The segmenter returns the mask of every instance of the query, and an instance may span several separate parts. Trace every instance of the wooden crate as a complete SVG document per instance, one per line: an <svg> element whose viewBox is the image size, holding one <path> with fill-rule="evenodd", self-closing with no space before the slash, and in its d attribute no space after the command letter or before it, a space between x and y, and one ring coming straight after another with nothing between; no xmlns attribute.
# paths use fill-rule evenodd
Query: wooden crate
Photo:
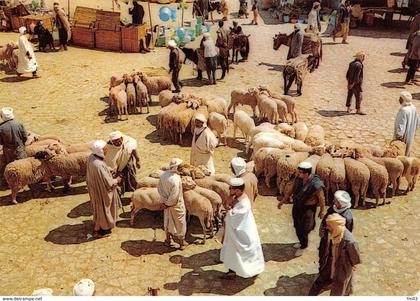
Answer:
<svg viewBox="0 0 420 301"><path fill-rule="evenodd" d="M150 26L146 24L140 25L142 26L123 27L121 32L122 40L122 50L125 52L139 52L140 50L140 41L146 37L147 30L151 27Z"/></svg>
<svg viewBox="0 0 420 301"><path fill-rule="evenodd" d="M94 30L90 28L80 27L73 27L72 30L72 40L73 44L82 47L91 48L95 48L95 32Z"/></svg>
<svg viewBox="0 0 420 301"><path fill-rule="evenodd" d="M112 12L100 10L96 10L96 21L98 30L121 31L120 20L120 13L118 12Z"/></svg>
<svg viewBox="0 0 420 301"><path fill-rule="evenodd" d="M19 19L20 17L16 15L12 15L11 20L11 26L13 31L14 29L14 31L19 29L20 25L20 19Z"/></svg>
<svg viewBox="0 0 420 301"><path fill-rule="evenodd" d="M122 43L121 47L123 52L132 53L136 53L140 52L140 41L136 40L126 39L122 39Z"/></svg>
<svg viewBox="0 0 420 301"><path fill-rule="evenodd" d="M51 33L53 30L53 20L51 16L27 15L29 16L24 16L19 18L21 18L21 23L22 21L25 27L26 25L26 27L30 33L31 23L33 23L35 24L35 26L38 21L43 21L44 27L48 29Z"/></svg>
<svg viewBox="0 0 420 301"><path fill-rule="evenodd" d="M96 19L96 14L97 10L92 8L77 6L74 14L73 21L73 26L81 28L93 28L95 27Z"/></svg>
<svg viewBox="0 0 420 301"><path fill-rule="evenodd" d="M120 51L121 51L121 43L122 45L121 38L121 31L116 31L100 30L100 29L96 31L96 48L105 50Z"/></svg>

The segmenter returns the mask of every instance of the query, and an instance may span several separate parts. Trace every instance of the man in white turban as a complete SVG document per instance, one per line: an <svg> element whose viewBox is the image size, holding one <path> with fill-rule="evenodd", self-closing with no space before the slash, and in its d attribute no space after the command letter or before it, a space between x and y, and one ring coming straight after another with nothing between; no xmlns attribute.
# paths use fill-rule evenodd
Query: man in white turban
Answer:
<svg viewBox="0 0 420 301"><path fill-rule="evenodd" d="M320 16L319 11L320 13L321 6L319 2L314 2L311 10L308 16L308 28L312 29L312 32L317 34L319 33L321 29Z"/></svg>
<svg viewBox="0 0 420 301"><path fill-rule="evenodd" d="M229 270L224 277L227 278L232 278L237 275L244 278L248 278L253 277L263 272L265 267L264 261L264 257L257 227L251 207L251 203L244 191L246 186L242 178L232 178L230 181L230 197L227 203L227 210L225 220L224 234L222 240L223 244L220 255L220 259Z"/></svg>
<svg viewBox="0 0 420 301"><path fill-rule="evenodd" d="M403 141L406 145L406 150L405 155L410 156L411 151L413 144L417 128L420 124L420 120L417 113L416 108L412 103L412 97L411 93L407 91L402 91L400 95L399 101L401 105L396 117L394 131L394 139Z"/></svg>
<svg viewBox="0 0 420 301"><path fill-rule="evenodd" d="M206 68L206 70L208 77L209 82L207 83L210 85L215 85L216 83L216 74L215 76L217 65L217 59L218 53L216 48L215 43L211 37L210 33L204 33L203 37L202 44L204 48L204 56Z"/></svg>
<svg viewBox="0 0 420 301"><path fill-rule="evenodd" d="M96 140L93 145L92 154L88 159L87 166L86 181L89 194L92 203L94 226L94 237L98 238L110 235L111 233L111 229L115 227L118 214L118 209L122 207L120 199L117 190L117 185L121 180L121 178L114 179L110 168L104 161L107 151L107 146L105 141L101 140Z"/></svg>
<svg viewBox="0 0 420 301"><path fill-rule="evenodd" d="M195 128L192 143L190 160L190 164L196 167L202 165L206 166L210 171L212 175L215 173L214 161L213 158L215 149L218 145L218 141L214 134L207 126L207 118L203 114L199 113L195 115Z"/></svg>
<svg viewBox="0 0 420 301"><path fill-rule="evenodd" d="M94 296L95 294L95 286L94 282L90 279L82 279L74 285L73 290L73 296Z"/></svg>
<svg viewBox="0 0 420 301"><path fill-rule="evenodd" d="M177 240L180 245L180 250L184 250L188 244L185 240L186 228L186 211L183 196L183 192L181 178L178 173L178 167L183 161L177 157L171 160L169 166L169 170L165 171L160 177L158 185L158 192L161 198L163 204L164 214L164 228L166 235L165 245L170 246L172 241L172 239Z"/></svg>
<svg viewBox="0 0 420 301"><path fill-rule="evenodd" d="M349 296L352 292L352 277L357 265L361 263L358 245L354 237L350 231L345 228L346 219L339 214L335 213L328 216L326 223L328 231L328 245L322 252L320 261L322 264L320 267L318 276L307 295L316 296L326 290L331 289L330 296Z"/></svg>
<svg viewBox="0 0 420 301"><path fill-rule="evenodd" d="M32 73L34 78L38 76L36 74L38 67L37 61L35 57L34 51L32 46L25 35L27 29L23 26L19 28L19 33L20 35L18 45L19 49L19 53L17 71L17 75L20 76L25 73Z"/></svg>
<svg viewBox="0 0 420 301"><path fill-rule="evenodd" d="M172 82L175 89L171 92L176 93L182 92L181 91L182 83L180 82L179 77L180 70L182 66L181 53L180 49L178 48L176 43L173 39L168 42L168 48L170 49L169 62L169 73L172 73Z"/></svg>
<svg viewBox="0 0 420 301"><path fill-rule="evenodd" d="M113 174L121 177L122 178L120 194L123 194L128 191L134 191L137 187L137 180L136 175L137 171L140 167L140 160L137 151L137 141L133 138L123 134L119 131L115 131L109 134L109 139L107 143L107 153L105 157L105 161L109 167L111 167Z"/></svg>
<svg viewBox="0 0 420 301"><path fill-rule="evenodd" d="M244 181L245 189L244 193L246 194L249 199L251 203L251 207L253 206L256 198L258 194L258 180L254 173L247 170L247 166L245 160L239 157L236 157L231 160L230 167L235 176L240 178Z"/></svg>

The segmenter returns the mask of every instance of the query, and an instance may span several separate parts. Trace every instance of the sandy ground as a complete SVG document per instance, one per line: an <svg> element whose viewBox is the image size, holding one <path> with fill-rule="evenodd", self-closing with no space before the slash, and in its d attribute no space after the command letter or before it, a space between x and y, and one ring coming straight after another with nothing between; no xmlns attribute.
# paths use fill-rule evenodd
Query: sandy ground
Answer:
<svg viewBox="0 0 420 301"><path fill-rule="evenodd" d="M200 245L200 236L195 219L190 229L192 246L183 252L163 246L162 216L144 211L139 214L135 227L129 227L127 214L121 213L119 222L110 238L92 241L86 238L92 227L89 199L84 182L72 188L70 194L64 195L60 189L53 193L24 191L18 195L19 205L11 205L8 191L0 192L0 279L0 295L26 295L41 287L52 287L56 295L69 295L75 282L86 277L95 280L98 295L144 295L149 287L159 287L161 295L215 294L230 295L305 295L317 273L317 252L318 238L315 230L311 235L308 251L301 258L294 258L292 245L296 240L291 218L291 206L284 206L281 211L276 209L277 200L266 191L257 200L255 214L265 254L266 271L254 279L227 281L218 278L225 270L218 260L220 244L210 239L205 246ZM71 47L68 52L48 53L37 53L40 79L18 79L3 68L0 72L0 106L11 106L15 108L16 118L24 123L26 128L38 133L59 135L65 143L75 143L100 138L105 139L112 130L120 130L138 140L142 166L137 177L146 175L173 157L189 160L189 147L176 145L161 140L157 135L154 125L159 108L156 99L149 115L130 115L128 122L106 119L106 97L110 75L140 70L163 74L167 72L168 51L162 47L149 54L125 54L82 49ZM405 74L400 69L406 38L404 31L358 30L349 39L350 45L335 44L328 38L324 39L324 57L320 68L305 79L303 96L296 98L299 118L309 124L318 123L325 127L328 139L332 141L349 138L359 142L383 146L391 140L394 119L399 106L398 97ZM354 279L354 295L413 295L420 287L419 253L415 251L420 242L418 204L420 193L418 188L407 196L393 197L391 205L365 210L354 210L356 238L359 242L363 262L357 269ZM249 62L233 66L227 79L210 88L194 80L192 65L184 65L180 76L186 83L185 91L203 95L213 94L229 99L231 90L238 87L246 89L264 83L280 93L282 86L282 70L287 51L284 47L277 52L272 49L272 36L279 31L291 31L290 25L263 25L243 27L245 32L251 34L251 51ZM346 91L345 72L353 54L361 50L366 51L364 109L368 114L364 116L343 114ZM216 170L228 173L228 164L233 155L242 154L242 140L229 140L231 147L219 147L215 154ZM18 38L16 33L0 33L0 45ZM406 88L413 93L416 105L419 109L420 89L417 85ZM414 154L420 156L420 140L417 134ZM124 202L126 211L130 209L128 193Z"/></svg>

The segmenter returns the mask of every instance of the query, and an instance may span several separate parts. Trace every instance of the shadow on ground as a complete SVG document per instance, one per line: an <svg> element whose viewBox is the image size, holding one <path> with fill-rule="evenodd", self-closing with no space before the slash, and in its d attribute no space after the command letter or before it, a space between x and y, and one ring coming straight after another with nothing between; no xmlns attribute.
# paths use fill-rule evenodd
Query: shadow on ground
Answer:
<svg viewBox="0 0 420 301"><path fill-rule="evenodd" d="M403 89L405 88L404 83L404 81L400 82L390 82L382 83L381 86L388 88Z"/></svg>
<svg viewBox="0 0 420 301"><path fill-rule="evenodd" d="M157 241L135 240L130 240L121 243L121 249L122 249L132 256L139 257L143 255L157 254L160 255L173 252L177 250L175 247L169 247L165 246L163 242Z"/></svg>
<svg viewBox="0 0 420 301"><path fill-rule="evenodd" d="M84 216L92 216L93 214L91 201L88 201L81 204L80 204L71 210L67 215L67 217L72 218L78 218Z"/></svg>
<svg viewBox="0 0 420 301"><path fill-rule="evenodd" d="M93 238L88 238L88 234L92 234L93 230L93 221L89 220L90 221L85 221L81 224L68 225L64 225L50 231L44 239L45 241L54 243L55 244L64 245L79 244L88 242L94 240Z"/></svg>
<svg viewBox="0 0 420 301"><path fill-rule="evenodd" d="M276 287L268 289L264 292L264 296L306 296L308 293L313 283L317 276L317 274L310 274L302 273L292 277L286 276L281 276L276 283Z"/></svg>
<svg viewBox="0 0 420 301"><path fill-rule="evenodd" d="M263 62L261 62L257 65L261 65L269 67L271 67L267 70L270 71L274 71L283 72L285 65L280 65Z"/></svg>
<svg viewBox="0 0 420 301"><path fill-rule="evenodd" d="M322 116L325 117L340 117L348 115L352 115L345 111L331 110L318 110L317 113Z"/></svg>

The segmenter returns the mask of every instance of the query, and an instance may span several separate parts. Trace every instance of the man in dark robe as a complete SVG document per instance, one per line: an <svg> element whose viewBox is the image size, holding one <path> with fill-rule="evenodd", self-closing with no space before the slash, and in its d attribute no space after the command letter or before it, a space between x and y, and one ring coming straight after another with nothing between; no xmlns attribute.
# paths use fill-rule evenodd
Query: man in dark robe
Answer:
<svg viewBox="0 0 420 301"><path fill-rule="evenodd" d="M298 57L298 56L302 55L302 49L304 37L304 33L303 32L298 24L294 24L294 32L292 33L291 44L288 51L287 60Z"/></svg>
<svg viewBox="0 0 420 301"><path fill-rule="evenodd" d="M178 49L176 44L174 40L170 40L168 43L168 48L170 49L169 66L169 73L173 72L172 73L172 82L174 86L175 90L171 91L174 93L179 93L181 90L181 84L179 80L179 73L181 68L180 59L180 50Z"/></svg>
<svg viewBox="0 0 420 301"><path fill-rule="evenodd" d="M351 113L351 105L353 94L356 99L356 114L363 115L367 115L361 111L362 94L363 72L363 63L365 56L364 52L359 52L354 56L355 60L349 64L349 67L346 76L348 83L348 91L346 105L347 109L347 113Z"/></svg>
<svg viewBox="0 0 420 301"><path fill-rule="evenodd" d="M198 16L202 16L203 18L203 25L205 20L209 20L208 19L209 12L208 14L209 6L209 0L197 0L194 2L194 6L195 14Z"/></svg>
<svg viewBox="0 0 420 301"><path fill-rule="evenodd" d="M222 75L220 79L221 80L223 80L225 76L226 72L229 72L229 55L228 40L229 36L227 31L224 27L224 23L223 21L219 21L217 33L216 47L218 47L219 51L219 55L220 63L222 70Z"/></svg>
<svg viewBox="0 0 420 301"><path fill-rule="evenodd" d="M64 50L67 50L67 46L69 38L70 38L70 33L71 27L68 18L65 13L63 9L61 8L60 7L58 2L55 2L54 4L55 20L55 24L57 29L58 29L60 45L62 46Z"/></svg>
<svg viewBox="0 0 420 301"><path fill-rule="evenodd" d="M132 16L132 24L135 25L141 25L143 24L143 20L145 13L143 7L137 1L133 1L133 8L129 9L129 14L133 15Z"/></svg>
<svg viewBox="0 0 420 301"><path fill-rule="evenodd" d="M294 182L293 189L287 193L277 207L280 209L282 204L287 202L292 196L293 203L292 214L294 225L299 242L294 245L294 248L298 249L295 254L296 257L301 256L308 245L308 239L309 233L315 228L315 216L318 203L320 206L320 211L318 216L321 220L324 215L325 200L323 191L324 185L321 179L316 174L311 174L312 170L312 165L308 162L303 161L298 165L298 175Z"/></svg>
<svg viewBox="0 0 420 301"><path fill-rule="evenodd" d="M0 145L3 146L3 166L5 166L9 163L13 161L26 158L27 156L25 149L25 143L27 139L27 135L24 126L19 122L14 119L13 109L9 107L6 107L1 110L0 114L3 121L0 125ZM2 172L1 177L4 176Z"/></svg>
<svg viewBox="0 0 420 301"><path fill-rule="evenodd" d="M346 219L337 213L329 215L326 221L328 232L328 245L320 256L320 271L318 276L307 295L312 296L316 296L325 290L331 289L330 296L349 296L352 292L352 277L355 270L355 266L361 262L360 255L357 242L350 231L345 227Z"/></svg>

